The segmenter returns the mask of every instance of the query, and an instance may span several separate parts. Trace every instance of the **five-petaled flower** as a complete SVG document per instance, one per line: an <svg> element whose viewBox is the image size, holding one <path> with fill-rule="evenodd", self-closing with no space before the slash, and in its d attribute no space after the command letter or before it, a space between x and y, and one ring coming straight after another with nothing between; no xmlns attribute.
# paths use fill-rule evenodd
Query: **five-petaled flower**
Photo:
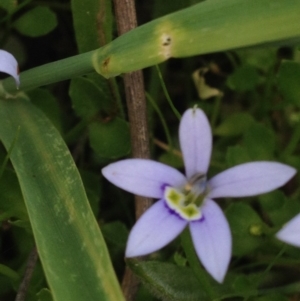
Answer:
<svg viewBox="0 0 300 301"><path fill-rule="evenodd" d="M256 162L242 164L229 169L207 180L206 176L210 160L212 148L212 135L210 126L206 116L201 109L194 108L186 111L182 117L179 129L179 138L185 166L185 175L171 167L151 160L139 159L128 159L113 163L103 168L102 173L110 182L123 189L138 195L160 199L142 215L133 228L129 236L126 251L126 257L142 256L158 250L166 245L181 233L188 224L196 252L205 269L209 272L214 279L221 283L226 273L231 256L231 235L228 223L221 209L212 199L223 197L246 197L268 192L285 184L296 173L295 169L284 164L272 162Z"/></svg>
<svg viewBox="0 0 300 301"><path fill-rule="evenodd" d="M8 74L14 77L17 87L19 87L20 83L18 72L18 64L14 56L8 52L0 49L0 72L3 72Z"/></svg>

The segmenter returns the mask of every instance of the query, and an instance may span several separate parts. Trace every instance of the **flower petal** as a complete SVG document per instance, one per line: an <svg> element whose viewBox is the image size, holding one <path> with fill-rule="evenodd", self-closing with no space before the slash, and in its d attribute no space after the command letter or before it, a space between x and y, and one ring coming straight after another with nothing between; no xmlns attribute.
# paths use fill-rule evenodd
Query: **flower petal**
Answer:
<svg viewBox="0 0 300 301"><path fill-rule="evenodd" d="M125 256L128 257L142 256L158 250L165 246L180 234L186 226L188 222L180 218L169 210L166 205L164 200L159 200L142 215L134 226L129 235Z"/></svg>
<svg viewBox="0 0 300 301"><path fill-rule="evenodd" d="M208 195L209 198L224 197L239 197L252 196L269 192L280 187L286 183L295 175L296 171L294 168L284 164L272 162L253 162L239 165L224 171L212 178L208 183L210 191Z"/></svg>
<svg viewBox="0 0 300 301"><path fill-rule="evenodd" d="M212 135L210 126L207 118L203 111L197 108L193 108L186 111L183 115L180 123L179 130L179 139L185 165L185 170L187 178L191 178L193 176L198 173L206 174L209 166L210 159L212 147Z"/></svg>
<svg viewBox="0 0 300 301"><path fill-rule="evenodd" d="M17 86L18 88L20 84L18 72L18 64L14 56L8 52L4 50L0 50L0 71L8 74L14 77Z"/></svg>
<svg viewBox="0 0 300 301"><path fill-rule="evenodd" d="M164 187L167 186L179 187L185 185L187 179L179 171L171 167L155 161L143 159L127 159L109 165L102 169L102 173L104 177L115 185L125 190L135 194L147 197L162 198L163 196Z"/></svg>
<svg viewBox="0 0 300 301"><path fill-rule="evenodd" d="M232 240L229 225L220 207L213 201L207 198L202 208L203 218L202 220L190 222L190 229L192 238L196 252L201 262L210 275L218 282L222 283L229 265L231 256Z"/></svg>
<svg viewBox="0 0 300 301"><path fill-rule="evenodd" d="M277 238L282 241L297 247L300 247L300 214L298 214L286 224L283 227L276 235Z"/></svg>

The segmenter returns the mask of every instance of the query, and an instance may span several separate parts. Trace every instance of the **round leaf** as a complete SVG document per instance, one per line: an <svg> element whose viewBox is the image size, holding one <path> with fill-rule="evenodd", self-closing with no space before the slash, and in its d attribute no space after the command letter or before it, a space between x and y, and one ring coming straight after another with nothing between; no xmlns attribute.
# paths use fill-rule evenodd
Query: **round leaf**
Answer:
<svg viewBox="0 0 300 301"><path fill-rule="evenodd" d="M116 118L106 123L95 122L89 125L89 132L90 144L92 148L100 157L109 158L118 158L124 156L128 154L130 150L130 136L128 123L124 119Z"/></svg>
<svg viewBox="0 0 300 301"><path fill-rule="evenodd" d="M19 31L23 35L31 37L37 37L45 35L52 31L57 25L57 19L55 13L46 7L38 6L31 10L30 10L21 16L14 24L15 29Z"/></svg>

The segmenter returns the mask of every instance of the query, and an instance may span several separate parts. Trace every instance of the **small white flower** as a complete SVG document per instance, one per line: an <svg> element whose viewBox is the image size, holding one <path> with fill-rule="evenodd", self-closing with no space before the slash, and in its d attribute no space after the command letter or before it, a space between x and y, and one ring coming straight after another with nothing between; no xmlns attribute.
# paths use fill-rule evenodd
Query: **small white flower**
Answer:
<svg viewBox="0 0 300 301"><path fill-rule="evenodd" d="M141 159L128 159L111 164L102 169L102 173L110 182L123 189L138 195L160 199L141 216L130 233L126 250L126 257L142 256L158 250L166 245L182 232L185 227L189 226L194 246L197 254L204 267L216 281L222 282L226 274L231 256L232 242L231 235L228 223L221 209L212 199L222 197L246 197L268 192L282 186L295 174L296 170L284 164L271 162L257 162L242 164L229 169L207 180L206 176L210 160L212 148L212 135L210 126L206 116L202 110L194 108L186 111L181 120L179 130L179 137L185 165L185 175L171 167L154 161Z"/></svg>

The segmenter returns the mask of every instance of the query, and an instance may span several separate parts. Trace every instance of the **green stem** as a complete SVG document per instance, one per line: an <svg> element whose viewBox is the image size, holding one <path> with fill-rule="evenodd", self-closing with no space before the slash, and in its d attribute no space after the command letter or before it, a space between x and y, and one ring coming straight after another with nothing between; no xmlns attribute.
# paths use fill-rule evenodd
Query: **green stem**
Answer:
<svg viewBox="0 0 300 301"><path fill-rule="evenodd" d="M211 118L211 126L213 130L214 128L219 115L220 109L222 98L223 96L221 95L219 96L217 96L215 100L214 106Z"/></svg>
<svg viewBox="0 0 300 301"><path fill-rule="evenodd" d="M156 65L156 67L160 81L163 91L168 102L172 110L176 117L180 120L181 118L181 116L177 109L175 107L172 101L168 92L165 84L161 73L158 65Z"/></svg>
<svg viewBox="0 0 300 301"><path fill-rule="evenodd" d="M156 103L149 93L146 92L146 97L151 104L154 109L158 115L162 124L168 143L170 151L172 151L173 147L173 145L170 133L166 122L161 111Z"/></svg>
<svg viewBox="0 0 300 301"><path fill-rule="evenodd" d="M180 236L183 248L190 266L195 274L201 286L205 291L210 299L213 300L217 297L213 289L207 274L200 266L199 260L195 252L191 238L190 234L188 229L186 228Z"/></svg>
<svg viewBox="0 0 300 301"><path fill-rule="evenodd" d="M92 57L95 51L91 51L86 53L78 55L47 64L25 71L20 74L20 80L21 84L18 90L30 90L42 86L65 80L90 73L95 71L93 66ZM2 86L0 90L0 97L2 96L6 97L8 93L9 94L18 92L14 79L10 77L2 81Z"/></svg>

